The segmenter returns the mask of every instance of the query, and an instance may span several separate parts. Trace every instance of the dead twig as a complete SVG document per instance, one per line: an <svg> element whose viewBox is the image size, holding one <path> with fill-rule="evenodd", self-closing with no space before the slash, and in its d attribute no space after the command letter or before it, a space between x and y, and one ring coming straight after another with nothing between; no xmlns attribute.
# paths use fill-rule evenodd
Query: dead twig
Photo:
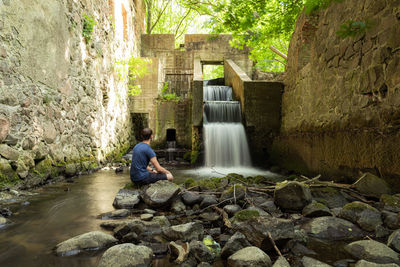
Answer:
<svg viewBox="0 0 400 267"><path fill-rule="evenodd" d="M216 207L213 208L218 211L222 216L223 218L224 224L227 228L232 229L232 226L230 221L229 220L228 215L223 209Z"/></svg>
<svg viewBox="0 0 400 267"><path fill-rule="evenodd" d="M270 232L266 233L268 234L268 236L272 243L274 247L274 248L278 254L278 255L283 257L283 256L279 249L276 245L272 237Z"/></svg>

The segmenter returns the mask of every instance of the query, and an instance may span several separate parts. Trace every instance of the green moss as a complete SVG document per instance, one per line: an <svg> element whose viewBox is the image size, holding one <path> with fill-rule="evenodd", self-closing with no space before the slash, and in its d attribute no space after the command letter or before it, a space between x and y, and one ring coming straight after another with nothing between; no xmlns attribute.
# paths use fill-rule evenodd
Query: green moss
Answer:
<svg viewBox="0 0 400 267"><path fill-rule="evenodd" d="M235 190L237 193L239 189L240 190L241 190L245 192L246 191L246 187L242 184L237 184L233 185L229 187L228 188L226 191L227 194L233 194Z"/></svg>
<svg viewBox="0 0 400 267"><path fill-rule="evenodd" d="M191 154L191 161L190 161L192 165L196 163L198 159L199 153L198 151L192 151Z"/></svg>
<svg viewBox="0 0 400 267"><path fill-rule="evenodd" d="M41 177L47 177L52 174L54 168L52 164L52 162L50 158L45 158L45 159L41 161L34 167L33 172Z"/></svg>
<svg viewBox="0 0 400 267"><path fill-rule="evenodd" d="M365 203L357 201L356 201L349 203L344 206L343 209L344 211L348 210L357 211L362 211L366 209L368 209L373 211L377 210L376 209L369 205Z"/></svg>
<svg viewBox="0 0 400 267"><path fill-rule="evenodd" d="M245 221L254 218L259 217L259 212L256 210L243 210L236 213L235 212L234 218L239 221Z"/></svg>
<svg viewBox="0 0 400 267"><path fill-rule="evenodd" d="M197 182L192 178L187 178L184 182L185 189L186 188L188 188L193 187L197 185Z"/></svg>
<svg viewBox="0 0 400 267"><path fill-rule="evenodd" d="M139 189L140 187L140 186L132 182L128 183L124 186L124 189L132 190L135 189Z"/></svg>
<svg viewBox="0 0 400 267"><path fill-rule="evenodd" d="M386 205L393 206L400 206L400 197L395 195L393 195L383 194L380 199L380 201Z"/></svg>

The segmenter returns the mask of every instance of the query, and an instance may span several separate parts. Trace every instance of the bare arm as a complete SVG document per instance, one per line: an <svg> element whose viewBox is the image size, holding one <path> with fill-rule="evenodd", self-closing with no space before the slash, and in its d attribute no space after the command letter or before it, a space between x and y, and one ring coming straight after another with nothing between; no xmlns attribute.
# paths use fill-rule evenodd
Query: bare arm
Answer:
<svg viewBox="0 0 400 267"><path fill-rule="evenodd" d="M154 157L150 159L150 161L153 165L158 173L160 173L171 174L171 173L160 165L156 157Z"/></svg>

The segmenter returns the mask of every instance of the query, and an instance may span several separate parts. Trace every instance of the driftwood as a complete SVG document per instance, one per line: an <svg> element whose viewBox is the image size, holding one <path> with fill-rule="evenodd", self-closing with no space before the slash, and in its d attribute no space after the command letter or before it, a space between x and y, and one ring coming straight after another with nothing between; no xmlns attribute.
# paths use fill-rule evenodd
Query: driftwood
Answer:
<svg viewBox="0 0 400 267"><path fill-rule="evenodd" d="M283 257L283 256L279 249L276 245L272 237L270 232L267 233L267 234L271 242L274 247L274 248L278 254L278 255Z"/></svg>
<svg viewBox="0 0 400 267"><path fill-rule="evenodd" d="M222 216L224 224L227 228L231 229L232 227L232 226L227 213L222 209L217 207L214 207L215 210L219 212Z"/></svg>

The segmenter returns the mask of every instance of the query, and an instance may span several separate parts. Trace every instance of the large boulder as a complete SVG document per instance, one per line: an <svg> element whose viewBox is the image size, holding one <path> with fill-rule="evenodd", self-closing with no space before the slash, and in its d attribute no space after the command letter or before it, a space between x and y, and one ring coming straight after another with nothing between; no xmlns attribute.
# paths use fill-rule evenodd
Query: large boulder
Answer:
<svg viewBox="0 0 400 267"><path fill-rule="evenodd" d="M382 194L390 194L391 192L390 186L389 186L385 180L370 173L365 173L354 183L354 187L360 192L365 195L374 196L379 198Z"/></svg>
<svg viewBox="0 0 400 267"><path fill-rule="evenodd" d="M116 267L133 267L150 266L153 256L153 251L149 247L137 245L126 243L127 244L122 244L114 246L110 248L106 251L101 258L98 267L107 267L111 266Z"/></svg>
<svg viewBox="0 0 400 267"><path fill-rule="evenodd" d="M19 151L5 144L0 144L0 154L2 157L6 159L15 161L18 160L19 156Z"/></svg>
<svg viewBox="0 0 400 267"><path fill-rule="evenodd" d="M382 213L384 220L384 225L390 229L395 230L400 228L400 213L395 213L387 211L383 211Z"/></svg>
<svg viewBox="0 0 400 267"><path fill-rule="evenodd" d="M371 232L375 230L378 225L382 225L381 213L373 207L365 203L357 201L346 204L341 210L338 217L348 220L359 225L363 229Z"/></svg>
<svg viewBox="0 0 400 267"><path fill-rule="evenodd" d="M228 258L227 265L229 267L245 267L249 266L256 267L271 267L272 263L270 258L267 254L257 247L251 246L253 247L247 247L240 250L235 253Z"/></svg>
<svg viewBox="0 0 400 267"><path fill-rule="evenodd" d="M114 207L118 209L133 209L135 205L137 205L140 201L140 196L138 191L136 191L125 189L120 189L115 198L113 204Z"/></svg>
<svg viewBox="0 0 400 267"><path fill-rule="evenodd" d="M353 242L345 246L345 250L349 253L354 257L358 259L362 259L376 263L393 263L400 264L399 254L394 251L387 246L379 242L372 240L363 240L359 241Z"/></svg>
<svg viewBox="0 0 400 267"><path fill-rule="evenodd" d="M400 252L400 229L398 229L391 234L388 239L387 246L391 247L393 249L398 252Z"/></svg>
<svg viewBox="0 0 400 267"><path fill-rule="evenodd" d="M274 241L294 239L295 235L294 230L294 225L293 221L287 219L283 219L272 217L268 217L263 216L259 217L253 218L243 222L239 222L235 221L233 225L234 230L243 233L246 237L252 244L265 250L270 248L262 247L271 243L269 242L264 242L265 240L269 240L268 233L269 231Z"/></svg>
<svg viewBox="0 0 400 267"><path fill-rule="evenodd" d="M79 235L60 243L55 246L55 251L58 256L70 256L78 254L85 251L98 250L106 248L111 246L115 244L118 240L112 236L108 234L98 231L91 232Z"/></svg>
<svg viewBox="0 0 400 267"><path fill-rule="evenodd" d="M339 218L333 217L327 216L329 217L320 217L313 219L304 225L303 224L303 228L309 236L321 239L338 241L339 240L352 240L364 237L363 233L357 226L350 222Z"/></svg>
<svg viewBox="0 0 400 267"><path fill-rule="evenodd" d="M251 245L243 234L239 232L236 232L227 242L223 248L222 247L221 256L223 259L227 258L236 252L242 249L243 248L251 246Z"/></svg>
<svg viewBox="0 0 400 267"><path fill-rule="evenodd" d="M317 260L316 259L305 256L303 256L302 260L301 260L304 267L332 267L332 266Z"/></svg>
<svg viewBox="0 0 400 267"><path fill-rule="evenodd" d="M161 180L149 185L143 190L141 195L144 202L151 207L156 207L154 208L166 206L170 204L175 196L179 193L180 189L177 185L169 181L165 180Z"/></svg>
<svg viewBox="0 0 400 267"><path fill-rule="evenodd" d="M309 187L301 183L292 181L294 182L285 182L278 184L274 192L274 200L276 205L281 208L288 211L300 211L307 205L311 202L312 198L311 193Z"/></svg>
<svg viewBox="0 0 400 267"><path fill-rule="evenodd" d="M202 224L197 222L192 222L190 223L189 223L167 227L163 228L162 231L163 234L168 240L173 241L180 240L185 241L198 240L202 239L202 238L204 234L204 228Z"/></svg>

